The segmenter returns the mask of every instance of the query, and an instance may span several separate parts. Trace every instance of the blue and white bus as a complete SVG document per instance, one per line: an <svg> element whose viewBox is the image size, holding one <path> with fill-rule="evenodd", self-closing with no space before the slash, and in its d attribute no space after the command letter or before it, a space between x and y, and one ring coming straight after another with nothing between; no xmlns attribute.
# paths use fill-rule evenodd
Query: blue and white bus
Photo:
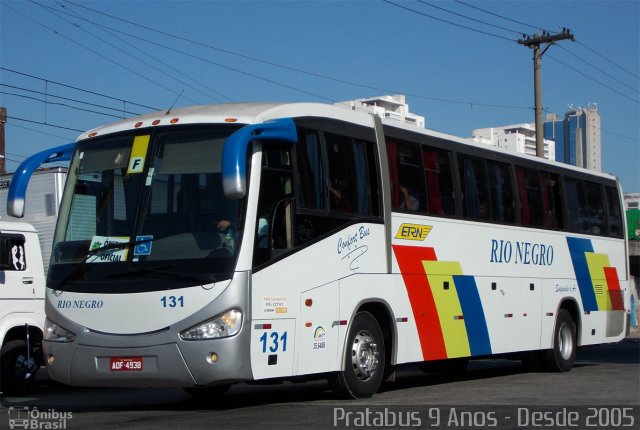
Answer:
<svg viewBox="0 0 640 430"><path fill-rule="evenodd" d="M258 380L328 378L340 396L355 398L371 396L398 364L417 362L464 367L469 359L499 356L516 357L553 371L570 371L579 346L620 341L628 330L630 292L625 223L619 184L613 176L469 143L462 139L339 106L308 103L278 104L253 103L198 106L131 118L82 134L76 143L44 152L25 162L12 186L9 210L18 215L30 170L49 159L70 159L69 174L59 215L47 280L45 352L51 378L75 386L178 386L196 395L220 395L233 383Z"/></svg>

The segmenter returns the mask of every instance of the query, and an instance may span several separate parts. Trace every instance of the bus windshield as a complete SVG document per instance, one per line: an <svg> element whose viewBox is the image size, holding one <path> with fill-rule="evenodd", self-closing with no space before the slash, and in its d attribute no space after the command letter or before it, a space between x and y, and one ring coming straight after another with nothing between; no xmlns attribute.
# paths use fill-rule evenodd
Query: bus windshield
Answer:
<svg viewBox="0 0 640 430"><path fill-rule="evenodd" d="M241 230L240 201L225 198L222 188L221 163L223 143L228 136L237 130L237 126L161 130L122 134L79 142L72 161L57 226L47 286L61 291L134 292L177 288L229 279L235 265Z"/></svg>

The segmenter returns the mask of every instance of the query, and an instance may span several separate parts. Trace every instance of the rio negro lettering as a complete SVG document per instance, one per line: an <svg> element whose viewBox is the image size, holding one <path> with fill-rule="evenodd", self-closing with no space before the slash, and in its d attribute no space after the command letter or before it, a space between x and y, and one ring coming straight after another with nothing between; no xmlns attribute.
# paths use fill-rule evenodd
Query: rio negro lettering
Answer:
<svg viewBox="0 0 640 430"><path fill-rule="evenodd" d="M547 245L540 243L525 242L519 241L500 240L492 239L491 245L490 263L511 264L509 263L518 264L540 266L552 266L554 258L554 249L552 245Z"/></svg>
<svg viewBox="0 0 640 430"><path fill-rule="evenodd" d="M101 300L59 300L56 305L56 308L61 309L100 309L104 306L104 302Z"/></svg>

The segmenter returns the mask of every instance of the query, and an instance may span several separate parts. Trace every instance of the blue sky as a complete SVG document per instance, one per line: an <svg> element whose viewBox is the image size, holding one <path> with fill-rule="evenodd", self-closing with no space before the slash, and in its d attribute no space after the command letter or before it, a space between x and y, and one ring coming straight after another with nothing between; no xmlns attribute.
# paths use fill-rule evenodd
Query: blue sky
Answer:
<svg viewBox="0 0 640 430"><path fill-rule="evenodd" d="M333 102L394 93L405 93L412 112L425 116L428 128L468 138L473 129L534 121L532 50L515 43L516 38L545 29L555 33L568 26L578 42L562 41L545 52L542 65L543 103L547 111L563 114L569 105L582 106L596 102L601 115L603 170L619 176L626 192L640 192L640 3L636 1L457 1L453 0L271 1L22 1L0 0L0 104L8 109L6 132L7 169L12 172L24 157L40 150L75 140L79 131L117 120L118 116L169 108L177 98L176 106L231 101L296 101Z"/></svg>

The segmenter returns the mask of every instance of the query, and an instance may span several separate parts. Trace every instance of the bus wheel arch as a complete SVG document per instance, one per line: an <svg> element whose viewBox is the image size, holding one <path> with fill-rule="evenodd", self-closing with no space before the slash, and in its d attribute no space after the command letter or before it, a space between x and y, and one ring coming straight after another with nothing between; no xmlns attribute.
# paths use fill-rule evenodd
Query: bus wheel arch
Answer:
<svg viewBox="0 0 640 430"><path fill-rule="evenodd" d="M386 372L392 359L394 332L394 326L391 322L391 315L386 305L379 302L369 302L359 306L351 320L343 348L341 370L330 377L329 381L333 390L339 397L348 398L363 398L370 397L378 391L387 374Z"/></svg>
<svg viewBox="0 0 640 430"><path fill-rule="evenodd" d="M562 304L557 313L554 328L551 349L544 351L542 355L542 363L545 370L553 372L566 372L572 369L575 360L578 342L578 324L574 307L569 305L565 306L565 303L572 303L568 300Z"/></svg>
<svg viewBox="0 0 640 430"><path fill-rule="evenodd" d="M576 331L576 341L577 345L580 345L582 340L581 335L582 322L580 318L580 309L576 300L572 298L567 298L561 302L558 308L557 314L563 309L567 311L571 316L575 325Z"/></svg>
<svg viewBox="0 0 640 430"><path fill-rule="evenodd" d="M376 319L382 331L385 344L385 362L388 368L394 364L397 350L397 329L390 306L386 302L376 301L372 301L360 305L354 315L360 312L368 312Z"/></svg>

